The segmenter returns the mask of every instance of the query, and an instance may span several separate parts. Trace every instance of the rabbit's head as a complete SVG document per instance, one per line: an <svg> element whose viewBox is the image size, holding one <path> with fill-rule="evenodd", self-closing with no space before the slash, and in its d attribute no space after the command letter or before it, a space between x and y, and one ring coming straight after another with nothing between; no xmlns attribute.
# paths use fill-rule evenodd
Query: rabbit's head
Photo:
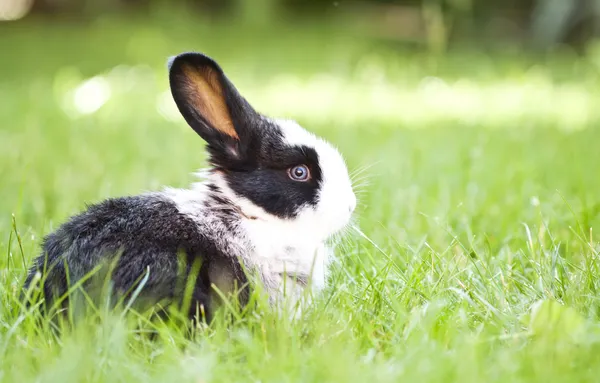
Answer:
<svg viewBox="0 0 600 383"><path fill-rule="evenodd" d="M238 92L215 61L201 53L184 53L171 59L169 66L169 77L171 89L175 102L186 121L206 142L213 174L221 181L215 185L234 202L244 215L253 219L279 220L298 229L298 236L310 235L321 242L344 227L350 220L356 201L346 165L341 155L332 145L310 133L293 121L272 119L258 113Z"/></svg>

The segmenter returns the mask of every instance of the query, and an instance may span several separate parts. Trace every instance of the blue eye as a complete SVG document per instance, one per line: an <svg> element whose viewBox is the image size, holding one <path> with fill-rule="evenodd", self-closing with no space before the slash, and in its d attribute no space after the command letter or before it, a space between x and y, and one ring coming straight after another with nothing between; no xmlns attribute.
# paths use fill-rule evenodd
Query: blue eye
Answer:
<svg viewBox="0 0 600 383"><path fill-rule="evenodd" d="M288 169L288 174L291 179L297 181L307 181L310 177L310 172L307 166L305 165L298 165Z"/></svg>

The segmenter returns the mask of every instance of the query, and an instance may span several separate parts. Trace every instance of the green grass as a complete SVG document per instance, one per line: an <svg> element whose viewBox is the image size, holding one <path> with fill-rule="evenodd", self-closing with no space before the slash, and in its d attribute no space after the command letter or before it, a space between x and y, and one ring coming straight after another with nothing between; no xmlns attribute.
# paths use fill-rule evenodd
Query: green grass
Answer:
<svg viewBox="0 0 600 383"><path fill-rule="evenodd" d="M582 59L565 50L545 59L505 53L487 54L467 50L440 57L355 37L323 24L278 26L271 30L234 28L228 23L197 21L180 14L144 20L103 19L86 25L25 23L0 26L0 52L10 52L0 66L0 382L222 381L473 382L594 381L600 372L600 265L597 229L600 225L599 128L597 59L593 50ZM41 237L89 203L110 197L157 189L164 185L184 187L194 179L189 173L205 165L202 141L175 116L167 96L165 57L187 49L205 50L219 60L243 93L267 114L287 114L338 145L353 170L361 169L358 222L365 237L353 232L338 249L330 286L303 318L291 322L262 307L238 319L232 327L218 323L189 340L180 328L167 324L149 325L134 315L91 317L73 329L53 327L19 305L17 290L32 258L38 254ZM110 98L97 112L82 115L72 98L82 81L98 75L93 90L110 89ZM154 340L144 334L151 330L159 332Z"/></svg>

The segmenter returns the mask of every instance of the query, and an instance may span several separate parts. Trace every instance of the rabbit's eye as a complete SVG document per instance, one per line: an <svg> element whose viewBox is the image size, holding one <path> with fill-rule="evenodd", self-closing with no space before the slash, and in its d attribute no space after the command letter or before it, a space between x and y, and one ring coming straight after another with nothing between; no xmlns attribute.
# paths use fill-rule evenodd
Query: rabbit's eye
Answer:
<svg viewBox="0 0 600 383"><path fill-rule="evenodd" d="M288 174L291 179L296 181L300 181L303 182L309 180L310 176L310 172L307 166L305 165L298 165L288 169Z"/></svg>

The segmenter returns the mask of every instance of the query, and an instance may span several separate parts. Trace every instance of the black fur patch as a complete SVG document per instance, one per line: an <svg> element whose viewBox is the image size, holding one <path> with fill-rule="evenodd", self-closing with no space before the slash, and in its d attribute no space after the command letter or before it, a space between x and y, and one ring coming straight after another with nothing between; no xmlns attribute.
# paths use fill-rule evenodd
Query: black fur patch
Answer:
<svg viewBox="0 0 600 383"><path fill-rule="evenodd" d="M314 149L306 146L290 146L285 143L280 129L276 124L263 119L255 129L257 137L248 142L243 152L244 166L239 166L237 162L227 163L221 163L225 178L231 188L235 193L248 199L269 213L282 218L294 218L302 207L308 205L316 206L318 202L318 191L322 181L322 174L317 153ZM287 170L291 167L302 164L307 165L310 170L311 180L304 182L295 181L289 178Z"/></svg>
<svg viewBox="0 0 600 383"><path fill-rule="evenodd" d="M237 260L221 253L210 238L199 232L195 222L180 213L171 201L158 195L148 195L110 199L90 207L84 212L72 218L44 240L43 251L30 270L25 286L29 287L37 270L43 273L45 281L43 290L48 304L66 293L69 287L66 280L73 284L100 265L115 260L110 276L114 286L113 292L118 300L134 290L137 284L149 272L139 300L152 304L162 300L172 301L182 298L184 285L195 262L202 263L195 285L189 315L194 315L198 305L204 306L207 321L211 319L210 304L210 283L206 271L212 261L230 265L232 274L239 279L239 286L246 284L246 278ZM93 287L88 283L86 287Z"/></svg>

